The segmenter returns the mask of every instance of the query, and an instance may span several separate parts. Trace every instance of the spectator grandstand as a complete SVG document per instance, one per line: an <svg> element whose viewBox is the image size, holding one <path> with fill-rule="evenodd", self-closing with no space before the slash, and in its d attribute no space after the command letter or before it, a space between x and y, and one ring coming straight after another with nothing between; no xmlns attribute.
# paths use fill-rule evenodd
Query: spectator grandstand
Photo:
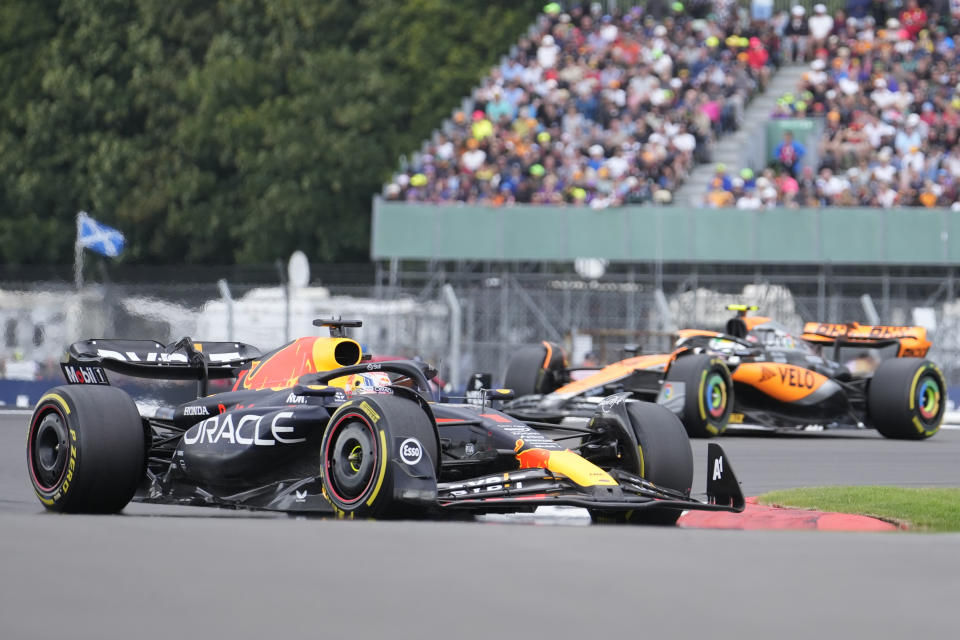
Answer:
<svg viewBox="0 0 960 640"><path fill-rule="evenodd" d="M839 11L833 17L829 34L809 46L809 68L796 91L780 97L773 118L819 118L825 121L824 135L817 142L817 170L808 169L794 181L773 158L763 186L776 192L769 206L911 206L960 208L958 185L960 177L960 151L957 147L960 124L960 76L957 71L956 36L958 31L955 16L925 10L916 0L908 0L899 11L890 11L886 2L848 3L849 14ZM818 15L823 15L825 7L819 5Z"/></svg>
<svg viewBox="0 0 960 640"><path fill-rule="evenodd" d="M655 1L620 13L604 14L600 2L562 12L556 3L547 6L538 26L481 84L472 97L383 190L386 199L438 203L465 202L495 206L514 203L590 205L593 209L625 204L672 203L674 193L697 163L709 162L713 141L739 128L746 103L763 88L781 63L807 65L799 87L781 96L770 118L822 120L823 136L800 143L786 133L765 166L718 167L702 201L708 207L936 206L960 208L960 77L956 68L957 19L947 5L909 0L897 6L883 1L849 0L831 13L825 4L783 6L769 19L750 19L749 11L729 1L685 6ZM811 161L800 167L803 153Z"/></svg>
<svg viewBox="0 0 960 640"><path fill-rule="evenodd" d="M603 14L600 3L563 12L555 2L548 5L536 31L520 40L512 53L481 82L466 110L457 111L451 121L384 189L386 199L441 203L464 202L492 205L519 203L550 204L584 204L597 208L633 203L668 203L695 163L709 161L709 146L714 139L739 128L745 103L764 86L778 57L779 40L770 21L750 23L733 3L723 3L719 14L707 3L692 4L689 10L681 3L652 2L622 13Z"/></svg>

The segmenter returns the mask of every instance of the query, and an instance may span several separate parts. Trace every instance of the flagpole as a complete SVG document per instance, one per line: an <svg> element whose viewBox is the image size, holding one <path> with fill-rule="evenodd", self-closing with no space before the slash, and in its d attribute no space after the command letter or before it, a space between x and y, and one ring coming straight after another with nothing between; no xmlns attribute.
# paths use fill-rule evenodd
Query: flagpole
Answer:
<svg viewBox="0 0 960 640"><path fill-rule="evenodd" d="M75 258L74 269L74 277L76 290L79 291L83 285L83 248L80 243L81 221L82 212L78 212L76 216Z"/></svg>

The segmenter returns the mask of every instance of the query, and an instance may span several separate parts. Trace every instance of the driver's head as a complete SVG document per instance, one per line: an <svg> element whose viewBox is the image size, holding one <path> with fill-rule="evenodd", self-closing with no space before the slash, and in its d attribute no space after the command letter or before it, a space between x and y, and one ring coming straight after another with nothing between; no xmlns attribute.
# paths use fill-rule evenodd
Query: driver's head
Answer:
<svg viewBox="0 0 960 640"><path fill-rule="evenodd" d="M737 317L728 320L726 324L726 334L739 338L744 338L748 334L746 325L741 318Z"/></svg>

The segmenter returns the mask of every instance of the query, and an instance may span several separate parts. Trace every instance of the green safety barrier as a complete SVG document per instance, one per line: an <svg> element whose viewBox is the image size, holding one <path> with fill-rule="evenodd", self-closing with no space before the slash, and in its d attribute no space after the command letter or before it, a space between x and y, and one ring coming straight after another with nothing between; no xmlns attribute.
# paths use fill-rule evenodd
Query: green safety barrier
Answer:
<svg viewBox="0 0 960 640"><path fill-rule="evenodd" d="M676 207L626 207L602 210L576 207L518 206L498 208L474 206L411 204L378 200L374 201L371 252L373 259L473 260L484 261L569 261L583 257L623 261L843 264L960 265L960 213L944 209L905 208L888 210L859 208L744 210Z"/></svg>

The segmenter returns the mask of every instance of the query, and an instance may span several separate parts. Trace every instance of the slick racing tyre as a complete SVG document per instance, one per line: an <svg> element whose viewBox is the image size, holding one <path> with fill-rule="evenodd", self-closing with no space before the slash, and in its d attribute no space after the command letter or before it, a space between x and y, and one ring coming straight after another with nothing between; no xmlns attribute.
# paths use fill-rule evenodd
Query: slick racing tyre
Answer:
<svg viewBox="0 0 960 640"><path fill-rule="evenodd" d="M671 365L667 374L667 382L683 382L685 389L685 399L681 416L681 420L689 436L695 438L707 438L721 434L726 429L733 404L733 385L729 370L721 359L703 354L678 357Z"/></svg>
<svg viewBox="0 0 960 640"><path fill-rule="evenodd" d="M931 437L939 430L944 414L946 402L946 385L944 377L936 365L929 361L917 358L897 358L883 361L877 369L868 387L868 422L886 438L919 440Z"/></svg>
<svg viewBox="0 0 960 640"><path fill-rule="evenodd" d="M659 486L679 491L689 496L693 480L693 459L688 436L680 420L671 411L650 402L628 401L627 412L631 422L632 434L623 434L620 441L625 444L629 441L637 442L622 447L620 454L623 470L640 476ZM625 512L609 512L591 513L595 522L623 522L635 524L674 525L681 514L681 509L646 508Z"/></svg>
<svg viewBox="0 0 960 640"><path fill-rule="evenodd" d="M522 347L511 357L505 373L503 386L514 391L516 397L534 394L548 394L564 384L566 372L564 352L560 346L545 341L537 345Z"/></svg>
<svg viewBox="0 0 960 640"><path fill-rule="evenodd" d="M434 492L439 461L439 442L437 432L432 419L418 403L405 397L381 394L357 395L338 408L325 427L321 448L322 480L324 494L339 517L400 517L413 514L396 499L395 492L400 482L414 476L428 479Z"/></svg>
<svg viewBox="0 0 960 640"><path fill-rule="evenodd" d="M110 513L120 511L129 503L144 476L146 468L146 440L144 424L134 402L125 392L114 387L71 385L53 388L41 398L31 418L27 444L27 462L31 482L39 500L48 510L77 513Z"/></svg>

